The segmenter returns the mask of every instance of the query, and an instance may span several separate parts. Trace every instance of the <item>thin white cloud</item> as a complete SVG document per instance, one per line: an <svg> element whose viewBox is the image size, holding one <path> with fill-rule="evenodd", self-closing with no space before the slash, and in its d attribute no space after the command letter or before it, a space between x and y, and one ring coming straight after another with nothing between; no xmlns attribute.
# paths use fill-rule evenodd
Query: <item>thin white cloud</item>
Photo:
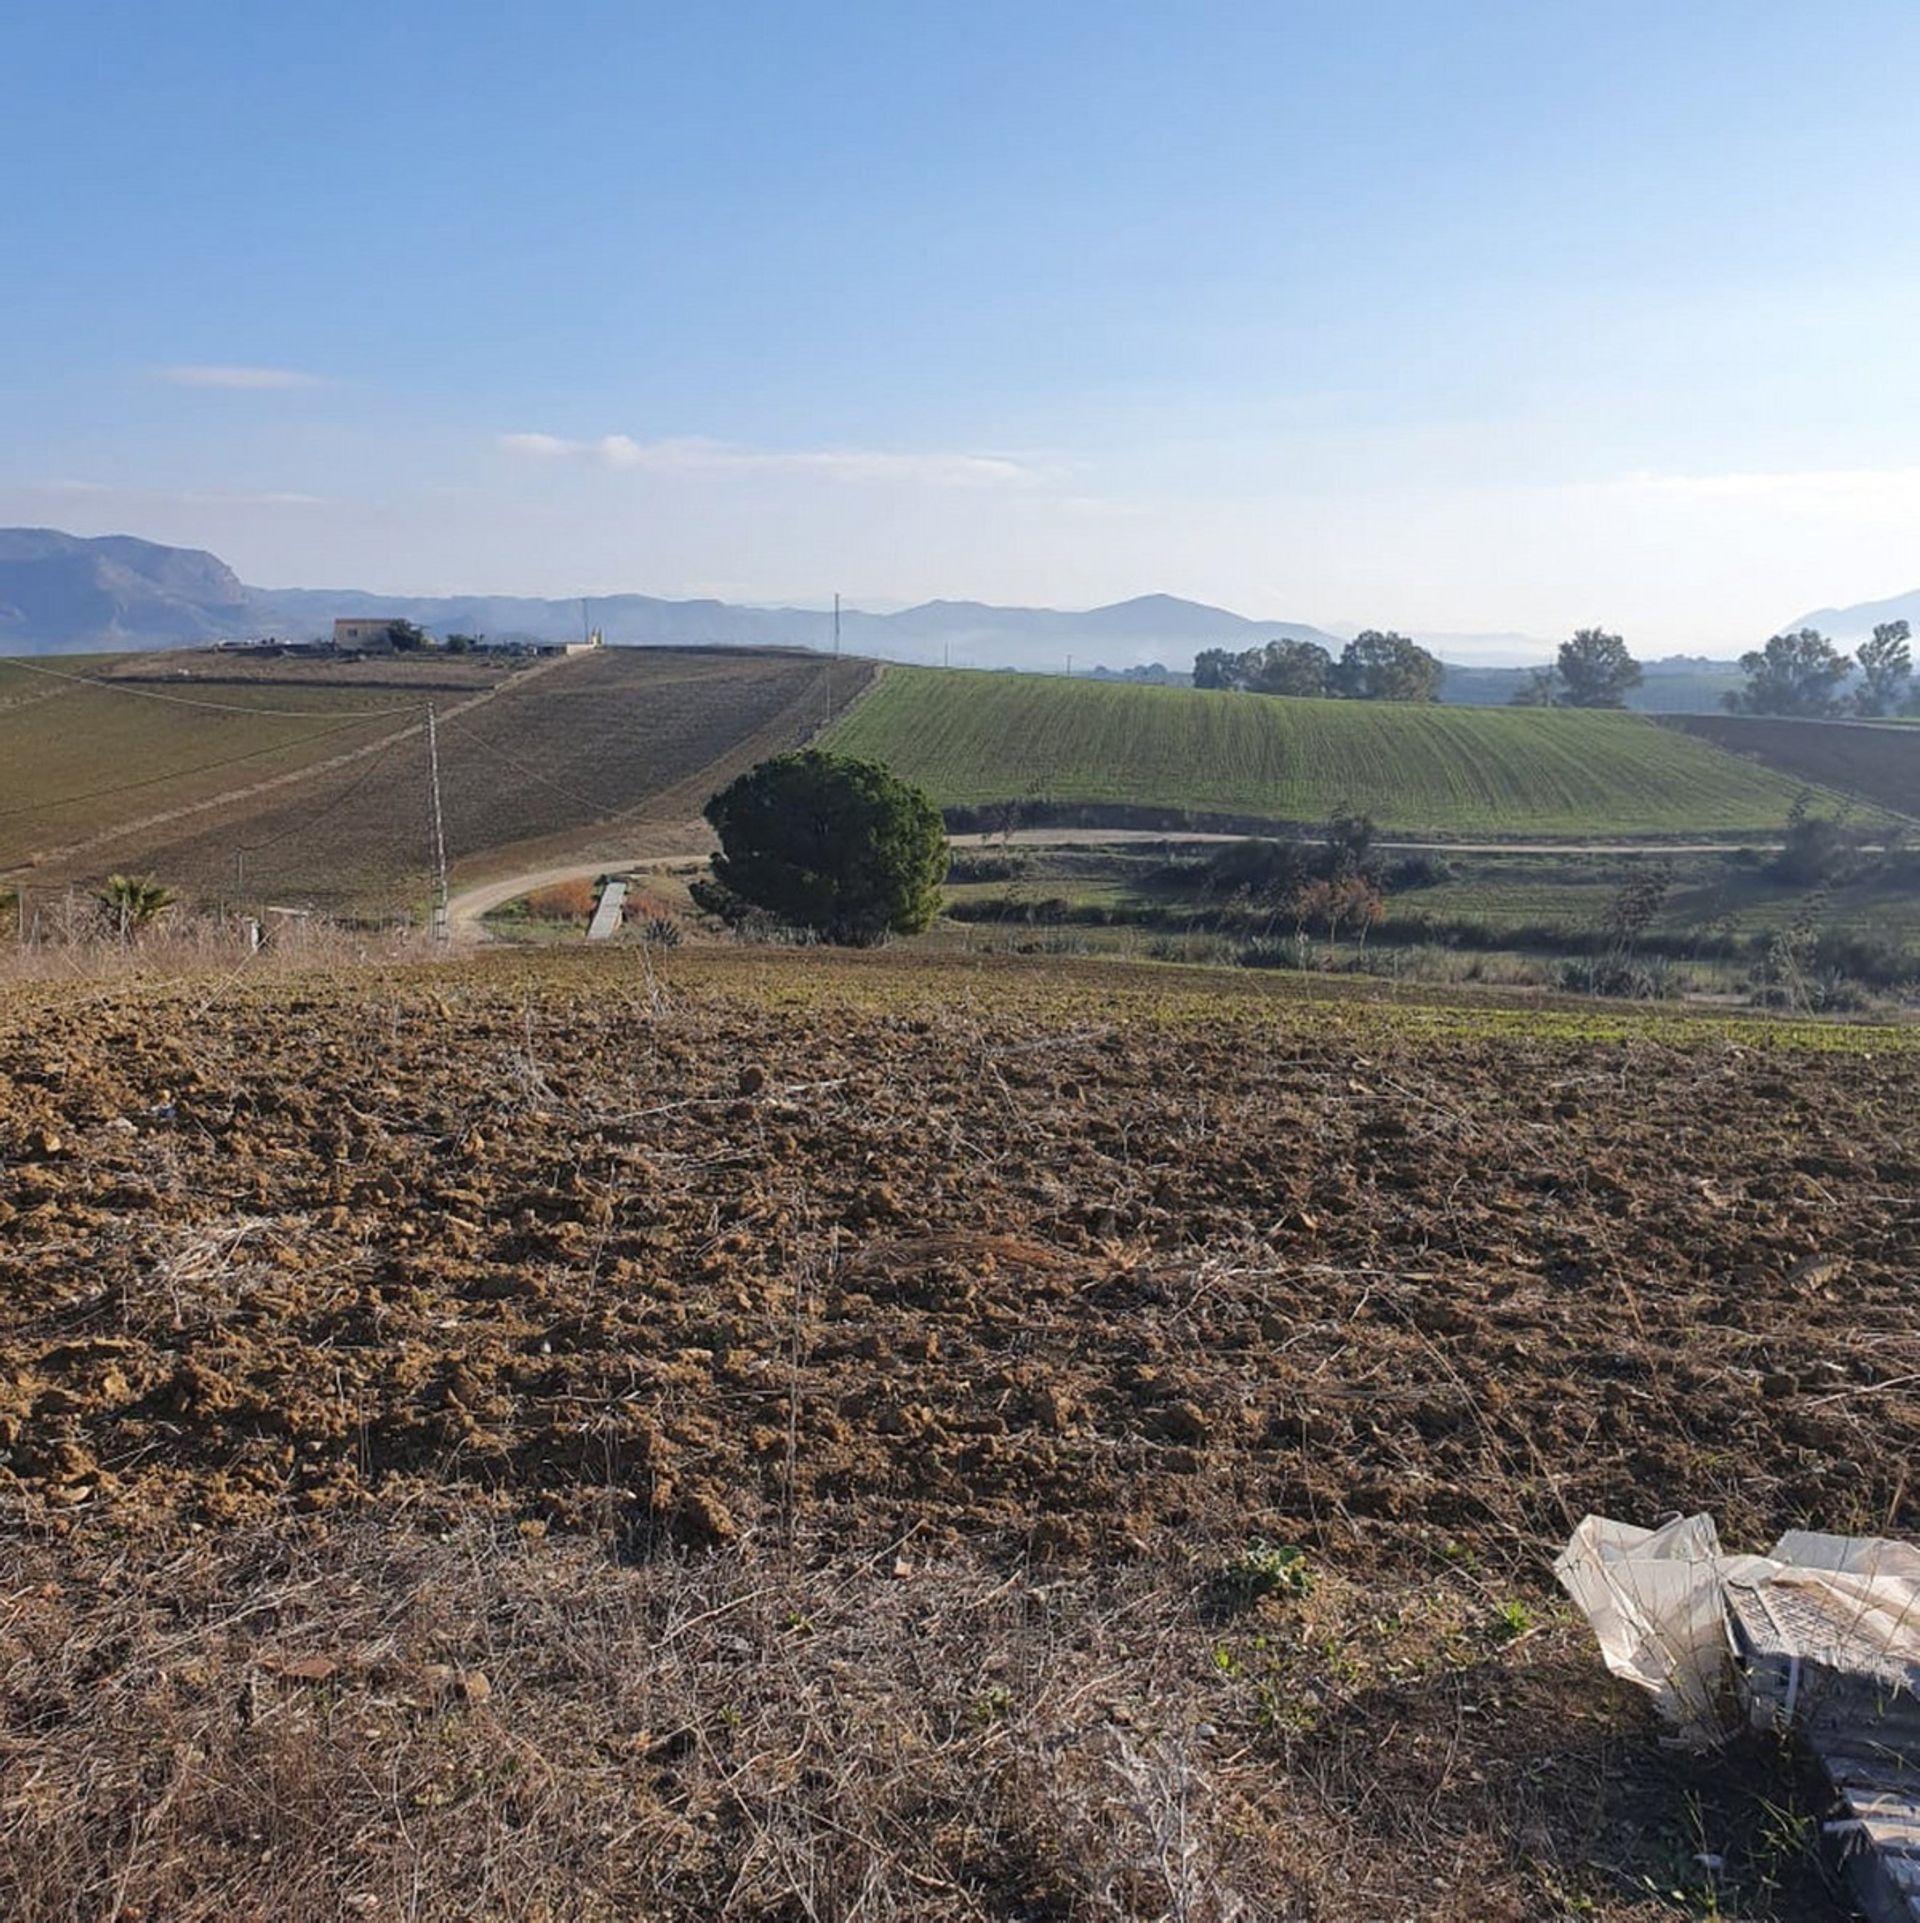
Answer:
<svg viewBox="0 0 1920 1923"><path fill-rule="evenodd" d="M186 387L252 391L281 390L315 387L322 384L321 376L297 370L259 366L186 364L170 366L163 370L163 378L172 384Z"/></svg>
<svg viewBox="0 0 1920 1923"><path fill-rule="evenodd" d="M1890 468L1748 471L1707 474L1636 473L1614 487L1654 502L1702 502L1775 509L1789 514L1828 516L1869 524L1905 524L1920 519L1920 466Z"/></svg>
<svg viewBox="0 0 1920 1923"><path fill-rule="evenodd" d="M326 497L297 491L217 492L147 489L76 479L57 479L38 484L37 492L51 495L117 499L140 504L233 507L312 507L326 505Z"/></svg>
<svg viewBox="0 0 1920 1923"><path fill-rule="evenodd" d="M840 482L869 483L903 482L936 487L990 487L1026 485L1036 478L1031 468L1008 456L967 453L910 454L856 449L760 451L693 436L644 443L621 433L590 440L569 439L545 433L523 432L500 435L498 445L506 453L535 459L576 461L606 467L674 475L780 473L810 474Z"/></svg>

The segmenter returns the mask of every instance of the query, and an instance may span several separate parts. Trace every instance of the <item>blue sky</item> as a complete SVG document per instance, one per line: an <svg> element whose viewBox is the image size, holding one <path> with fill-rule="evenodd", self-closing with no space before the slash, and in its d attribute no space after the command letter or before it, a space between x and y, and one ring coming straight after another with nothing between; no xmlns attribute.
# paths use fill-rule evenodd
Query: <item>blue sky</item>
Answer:
<svg viewBox="0 0 1920 1923"><path fill-rule="evenodd" d="M0 518L208 545L256 583L565 593L614 590L893 604L936 595L1081 605L1162 589L1278 618L1552 635L1602 620L1649 648L1746 645L1810 605L1885 595L1920 584L1919 308L1920 179L1910 77L1920 70L1920 9L1910 4L1509 3L864 5L342 4L306 9L28 2L0 23L5 210L0 232Z"/></svg>

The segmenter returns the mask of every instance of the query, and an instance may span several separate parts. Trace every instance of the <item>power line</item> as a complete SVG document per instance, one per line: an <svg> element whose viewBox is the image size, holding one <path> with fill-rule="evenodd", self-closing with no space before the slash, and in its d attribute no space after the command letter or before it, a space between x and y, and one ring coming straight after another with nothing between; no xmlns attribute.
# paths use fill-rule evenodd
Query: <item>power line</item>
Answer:
<svg viewBox="0 0 1920 1923"><path fill-rule="evenodd" d="M323 715L343 719L377 718L419 712L419 702L409 702L381 709L351 710L319 708L286 710L212 701L164 692L132 683L90 676L63 673L16 656L6 661L4 665L73 685L107 690L132 696L211 711L256 717L310 719Z"/></svg>
<svg viewBox="0 0 1920 1923"><path fill-rule="evenodd" d="M50 800L38 799L0 810L0 819L136 791L174 781L181 781L331 738L349 729L345 722L288 740L271 744L236 755L182 769L173 769L151 776L98 789L57 797ZM302 718L314 718L311 713Z"/></svg>
<svg viewBox="0 0 1920 1923"><path fill-rule="evenodd" d="M449 721L446 727L492 754L521 775L542 785L567 798L592 809L599 815L613 817L623 815L644 804L651 796L619 806L610 805L602 798L593 797L571 788L522 763L499 746L462 725Z"/></svg>

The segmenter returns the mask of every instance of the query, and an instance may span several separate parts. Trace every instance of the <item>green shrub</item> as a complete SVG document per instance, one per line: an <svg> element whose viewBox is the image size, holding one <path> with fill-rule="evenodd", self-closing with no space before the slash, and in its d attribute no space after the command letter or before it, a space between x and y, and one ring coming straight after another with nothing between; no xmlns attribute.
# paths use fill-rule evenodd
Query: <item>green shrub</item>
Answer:
<svg viewBox="0 0 1920 1923"><path fill-rule="evenodd" d="M796 928L848 945L869 946L894 933L916 933L928 927L938 913L949 854L942 817L930 799L879 764L810 749L778 756L745 773L709 801L704 812L723 845L713 864L716 882L731 895Z"/></svg>
<svg viewBox="0 0 1920 1923"><path fill-rule="evenodd" d="M1313 1588L1313 1573L1304 1551L1294 1545L1276 1545L1257 1538L1224 1565L1214 1583L1217 1602L1242 1609L1268 1596L1303 1597Z"/></svg>

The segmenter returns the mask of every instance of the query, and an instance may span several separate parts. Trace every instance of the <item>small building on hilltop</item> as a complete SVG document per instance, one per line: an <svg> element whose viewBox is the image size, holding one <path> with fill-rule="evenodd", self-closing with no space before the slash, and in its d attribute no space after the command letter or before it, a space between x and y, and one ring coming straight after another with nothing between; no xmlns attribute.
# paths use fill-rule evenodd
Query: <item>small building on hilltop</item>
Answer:
<svg viewBox="0 0 1920 1923"><path fill-rule="evenodd" d="M394 646L393 634L394 620L388 617L371 618L336 618L333 623L333 645L337 650L359 652L391 652Z"/></svg>
<svg viewBox="0 0 1920 1923"><path fill-rule="evenodd" d="M372 618L337 618L333 625L333 647L336 652L359 654L376 653L408 653L437 648L443 645L418 625L402 617L376 617Z"/></svg>

